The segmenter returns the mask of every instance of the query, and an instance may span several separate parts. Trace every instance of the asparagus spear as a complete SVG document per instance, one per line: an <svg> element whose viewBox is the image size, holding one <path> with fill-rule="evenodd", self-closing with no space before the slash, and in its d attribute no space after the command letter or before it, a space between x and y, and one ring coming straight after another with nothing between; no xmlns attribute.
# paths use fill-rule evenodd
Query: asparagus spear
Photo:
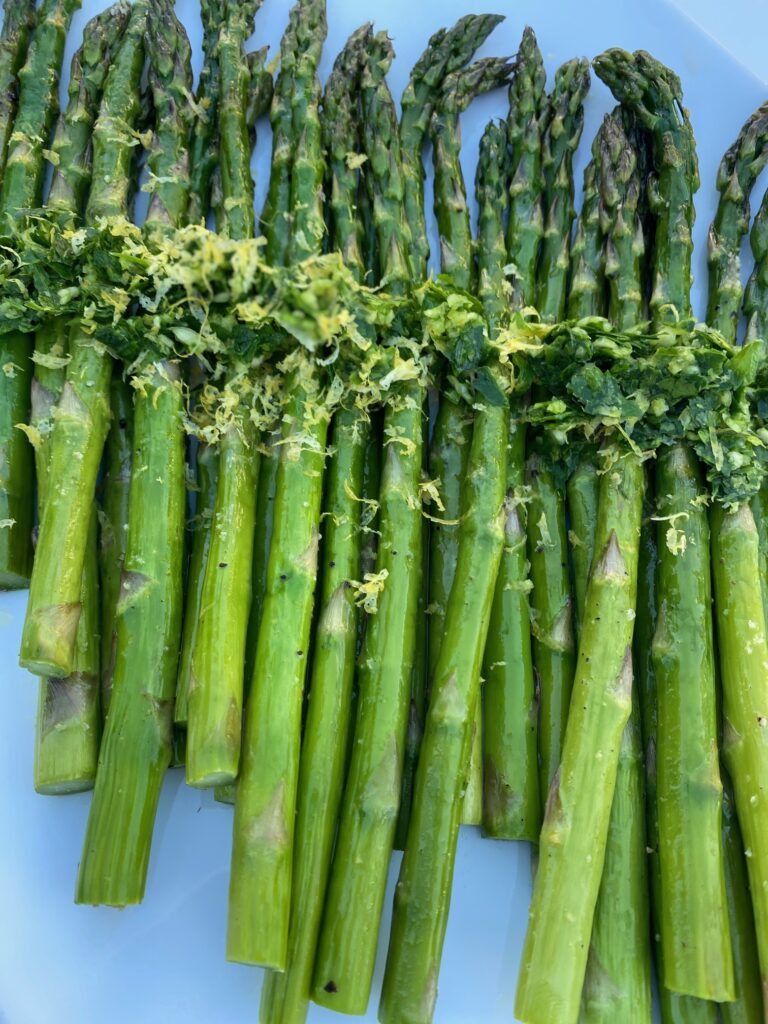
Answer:
<svg viewBox="0 0 768 1024"><path fill-rule="evenodd" d="M460 162L461 139L459 117L474 97L501 85L509 75L510 68L503 59L490 58L481 60L446 77L432 117L430 134L433 142L435 212L439 229L442 272L458 287L469 290L474 286L474 257L469 213ZM472 433L472 411L459 395L452 396L447 386L441 394L429 455L430 478L439 480L445 523L435 523L431 529L429 559L429 679L434 676L444 630L446 610L457 564L460 529L455 523L461 515L462 493ZM465 795L463 823L479 824L482 815L481 710L479 703L474 716L474 730L469 779Z"/></svg>
<svg viewBox="0 0 768 1024"><path fill-rule="evenodd" d="M661 908L661 881L658 852L657 778L656 770L657 718L656 684L652 656L652 641L656 629L657 613L655 584L657 563L656 524L651 520L655 510L652 473L647 472L640 546L637 608L633 652L635 680L641 713L645 760L646 824L651 905L651 933L655 959L661 1017L663 1024L715 1024L719 1018L718 1004L673 992L660 981L664 976L663 953L660 934Z"/></svg>
<svg viewBox="0 0 768 1024"><path fill-rule="evenodd" d="M768 104L764 104L750 116L734 142L725 153L718 168L716 183L720 197L715 217L708 234L709 291L707 322L720 331L730 341L735 341L742 300L740 261L741 242L749 227L750 213L749 197L754 183L768 161Z"/></svg>
<svg viewBox="0 0 768 1024"><path fill-rule="evenodd" d="M484 831L499 838L537 839L541 821L539 774L536 749L538 707L531 656L531 620L527 590L529 565L526 550L527 508L523 500L526 430L518 409L511 410L507 439L507 498L509 509L506 524L507 543L502 555L484 661L485 688L484 785ZM515 72L510 88L510 107L506 128L511 150L509 168L509 219L506 238L508 263L514 267L509 298L517 307L533 302L535 280L532 276L530 252L538 253L541 224L540 193L541 189L540 114L544 85L543 63L532 30L526 27L518 54ZM515 742L507 742L507 730L514 730Z"/></svg>
<svg viewBox="0 0 768 1024"><path fill-rule="evenodd" d="M154 820L162 783L171 759L173 708L182 608L182 569L185 505L183 401L178 362L165 358L153 359L151 353L137 371L126 552L116 615L113 691L100 752L96 783L77 881L76 902L120 906L140 902L144 893ZM168 0L157 0L148 7L146 44L156 121L149 165L153 189L147 216L147 231L160 233L180 226L185 219L188 189L187 137L191 121L191 77L189 41Z"/></svg>
<svg viewBox="0 0 768 1024"><path fill-rule="evenodd" d="M421 584L422 540L421 510L412 499L418 492L422 462L422 413L425 391L422 380L402 381L390 395L385 408L384 430L385 446L379 495L380 516L377 573L388 573L376 614L369 619L359 666L359 697L349 768L314 971L312 1000L341 1012L362 1013L368 1004L389 863L393 845L402 781L402 760L406 735L415 640L415 618ZM382 276L391 291L402 295L410 285L409 251L411 238L403 207L404 175L396 112L385 78L392 59L391 41L382 32L373 38L361 82L364 147L369 163Z"/></svg>
<svg viewBox="0 0 768 1024"><path fill-rule="evenodd" d="M600 883L622 736L630 715L632 670L631 649L644 469L635 455L625 453L601 479L595 547L596 557L588 588L576 676L560 766L551 786L540 838L540 854L516 998L515 1015L526 1024L577 1021L590 934Z"/></svg>
<svg viewBox="0 0 768 1024"><path fill-rule="evenodd" d="M349 581L360 576L361 520L364 463L369 427L364 410L340 408L333 421L333 452L329 464L325 499L326 515L321 559L322 583L309 690L310 695L300 765L287 963L285 973L269 972L263 989L260 1018L265 1024L274 1021L302 1024L307 1014L315 952L341 797L346 758L357 635L357 606ZM322 124L323 140L328 162L332 244L343 254L345 264L361 280L364 275L361 225L356 213L358 171L350 157L360 150L358 99L361 67L373 33L369 23L353 33L337 58L324 92Z"/></svg>
<svg viewBox="0 0 768 1024"><path fill-rule="evenodd" d="M422 55L414 66L401 100L400 142L403 165L405 217L412 234L410 262L412 276L416 281L426 276L429 253L423 195L424 173L422 158L423 145L444 78L463 67L504 17L494 15L468 15L460 19L450 30L441 29L431 37Z"/></svg>
<svg viewBox="0 0 768 1024"><path fill-rule="evenodd" d="M228 958L284 970L287 956L296 800L299 773L302 697L314 603L325 448L328 422L327 409L319 403L320 380L313 367L305 374L291 375L287 381L288 397L275 491L273 531L253 676L246 712L244 750L236 796L227 949ZM295 143L290 175L291 233L288 256L294 262L321 251L324 230L322 204L324 168L320 125L317 68L327 29L324 0L302 0L293 8L282 51L295 64L290 87L283 86L284 98L290 102Z"/></svg>
<svg viewBox="0 0 768 1024"><path fill-rule="evenodd" d="M512 268L513 305L517 308L535 304L536 299L536 272L543 227L542 196L542 134L544 123L545 91L546 75L541 54L532 29L525 27L518 52L515 73L509 88L508 140L510 152L509 177L509 217L507 227L507 249Z"/></svg>
<svg viewBox="0 0 768 1024"><path fill-rule="evenodd" d="M255 449L255 430L244 397L238 404L219 441L216 500L200 598L199 620L194 638L187 697L186 781L190 786L209 787L234 781L240 760L245 644L250 601L251 567L258 461ZM219 131L223 229L231 238L244 239L254 236L253 184L250 169L250 142L246 113L246 98L250 80L244 50L259 4L256 0L246 5L225 4L217 51L219 64ZM229 373L227 386L237 390L241 368L237 364Z"/></svg>
<svg viewBox="0 0 768 1024"><path fill-rule="evenodd" d="M5 233L21 210L41 205L45 162L44 154L58 109L58 82L67 31L80 0L44 0L37 14L37 25L23 65L18 71L18 105L12 133L9 138L0 198L0 222ZM33 450L16 424L27 422L29 417L33 337L14 330L0 338L0 365L13 367L13 373L4 372L0 381L0 520L4 524L0 529L0 589L16 589L27 586L32 562L33 481ZM17 32L24 38L24 6L20 5ZM20 49L12 62L12 67L21 56ZM61 675L67 675L72 665L67 665Z"/></svg>
<svg viewBox="0 0 768 1024"><path fill-rule="evenodd" d="M432 682L432 690L415 781L410 824L396 892L391 935L379 1013L380 1021L432 1021L437 994L437 981L448 914L457 841L475 717L480 697L480 671L504 540L507 436L509 415L502 372L493 370L499 398L493 399L478 396L466 473L455 576L446 609L445 628ZM491 253L483 255L484 289L503 282L501 207L497 214L496 244ZM480 169L482 193L484 175L499 176L499 166ZM455 196L464 192L460 167L454 180ZM483 150L484 160L494 153ZM486 292L486 303L494 303Z"/></svg>
<svg viewBox="0 0 768 1024"><path fill-rule="evenodd" d="M618 1019L652 1021L650 932L648 916L642 744L639 702L633 689L631 715L622 736L600 889L595 911L582 999L582 1021L610 1023ZM604 272L610 289L609 316L620 329L634 326L643 317L642 264L644 245L638 211L640 187L635 150L624 131L617 114L606 116L597 138L599 149L600 215L604 247Z"/></svg>
<svg viewBox="0 0 768 1024"><path fill-rule="evenodd" d="M658 777L659 853L661 876L661 939L664 950L664 983L674 991L720 1001L733 998L733 977L720 832L722 791L717 760L714 663L712 645L707 515L700 502L701 482L695 459L683 444L664 449L657 461L658 515L673 518L659 523L658 601L660 609L653 649L658 707L657 773ZM609 84L617 98L632 108L653 137L658 184L653 288L650 309L657 323L690 315L692 196L699 179L690 123L681 113L681 87L673 74L644 52L609 51L596 60L596 72ZM667 536L678 529L686 542L683 551L675 551Z"/></svg>
<svg viewBox="0 0 768 1024"><path fill-rule="evenodd" d="M583 129L583 102L589 87L589 62L585 59L572 59L557 69L553 92L547 100L546 125L542 139L542 174L544 182L544 226L537 279L537 307L544 320L562 320L566 305L571 230L575 215L573 200L574 191L572 161Z"/></svg>
<svg viewBox="0 0 768 1024"><path fill-rule="evenodd" d="M450 30L441 29L430 38L427 47L413 69L402 98L402 116L400 126L401 150L405 180L405 213L412 232L411 271L416 280L426 275L429 250L424 209L422 148L427 130L449 144L442 143L435 208L444 229L457 237L440 244L444 272L456 272L459 285L468 288L472 264L470 226L462 196L454 218L450 209L452 177L457 155L450 152L450 143L458 137L454 127L460 112L455 103L466 105L474 91L482 91L482 77L493 78L493 62L480 62L446 91L445 87L503 18L490 15L470 15L459 20ZM439 650L434 638L442 635L444 611L455 566L457 546L455 530L447 521L457 517L472 420L466 409L446 396L439 410L428 455L429 477L439 481L444 523L424 524L423 552L429 568L424 575L413 676L411 707L403 773L403 791L397 831L398 846L402 845L407 828L414 775L423 726L428 686ZM478 821L480 809L480 771L479 754L481 720L478 711L476 741L473 751L473 782L467 794L468 819ZM434 117L443 95L449 99L445 117ZM450 252L452 241L459 251L455 258ZM430 616L428 625L425 616L428 607Z"/></svg>
<svg viewBox="0 0 768 1024"><path fill-rule="evenodd" d="M108 393L112 367L108 352L74 323L70 339L70 354L63 393L54 418L49 465L49 496L41 520L21 648L21 664L40 674L68 675L72 669L75 639L80 611L80 588L97 475L109 421ZM140 0L134 5L126 33L107 76L101 107L93 132L92 184L85 215L86 223L92 224L103 218L126 216L134 145L133 127L140 112L139 86L144 57L143 38L146 5Z"/></svg>
<svg viewBox="0 0 768 1024"><path fill-rule="evenodd" d="M65 793L91 788L95 777L100 733L98 583L96 545L96 517L92 511L82 583L82 614L77 628L75 672L65 679L40 680L34 769L35 789L42 793ZM71 217L74 222L80 217L90 178L90 137L112 51L120 39L127 20L128 8L120 3L90 21L84 30L83 43L71 62L68 106L59 120L52 148L54 155L54 171L47 208ZM47 473L53 412L64 386L68 328L63 318L57 318L36 334L35 343L36 358L31 395L31 423L34 440L39 512L46 501Z"/></svg>
<svg viewBox="0 0 768 1024"><path fill-rule="evenodd" d="M30 35L35 23L35 0L5 0L3 7L3 23L0 38L0 181L5 169L11 135L13 130L18 96L18 75L25 58Z"/></svg>

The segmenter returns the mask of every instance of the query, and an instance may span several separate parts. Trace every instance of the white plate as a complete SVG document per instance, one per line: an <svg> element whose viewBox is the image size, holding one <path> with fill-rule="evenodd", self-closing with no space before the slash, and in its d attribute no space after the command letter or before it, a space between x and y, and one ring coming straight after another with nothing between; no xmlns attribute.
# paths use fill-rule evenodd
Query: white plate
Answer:
<svg viewBox="0 0 768 1024"><path fill-rule="evenodd" d="M145 905L121 911L75 907L71 899L90 797L45 798L34 795L31 779L37 682L16 666L25 596L2 593L0 599L0 780L0 1022L7 1024L243 1024L257 1020L261 971L225 963L224 943L232 811L205 794L185 788L180 770L170 773L159 805ZM695 309L704 313L705 235L715 206L714 175L720 156L750 112L767 97L764 45L768 32L768 12L748 0L731 0L727 12L717 0L677 0L677 9L658 0L514 1L444 0L419 4L409 0L388 0L385 16L375 15L380 5L352 0L329 0L330 31L321 70L324 77L348 33L368 15L392 34L398 55L390 77L394 94L400 96L409 69L432 31L470 11L499 10L509 16L482 49L485 54L513 54L525 23L535 27L550 75L561 61L576 55L593 56L608 46L648 49L680 73L698 141L703 185L697 199ZM513 1021L514 988L530 893L528 848L524 845L481 840L476 829L462 830L436 1015L437 1024L490 1024ZM472 183L477 143L487 118L505 113L503 95L480 99L463 118L465 174ZM267 0L257 19L256 41L276 49L290 9L287 0ZM580 176L589 142L601 115L614 104L603 85L596 81L587 102L585 139L576 168ZM265 191L269 154L268 128L262 126L255 167L259 208ZM190 32L199 69L200 24L195 0L179 0L178 12ZM101 0L85 0L69 38L67 62L86 19L101 8ZM366 1021L375 1021L385 942L381 943L376 983ZM315 1024L340 1018L313 1006L308 1019ZM727 49L717 46L714 37L722 37Z"/></svg>

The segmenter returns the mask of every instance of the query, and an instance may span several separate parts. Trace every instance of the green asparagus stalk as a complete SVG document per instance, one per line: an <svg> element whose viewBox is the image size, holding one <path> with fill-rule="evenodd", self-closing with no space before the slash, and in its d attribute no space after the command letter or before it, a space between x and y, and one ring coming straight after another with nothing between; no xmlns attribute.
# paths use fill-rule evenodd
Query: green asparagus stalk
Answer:
<svg viewBox="0 0 768 1024"><path fill-rule="evenodd" d="M564 64L557 70L552 94L548 98L542 142L542 172L544 183L544 226L537 279L537 307L544 320L559 320L563 318L566 305L571 229L575 216L572 160L583 129L583 102L590 85L589 62L585 59L574 59Z"/></svg>
<svg viewBox="0 0 768 1024"><path fill-rule="evenodd" d="M714 220L709 229L708 242L709 292L707 322L720 331L730 341L735 341L742 300L741 269L740 265L741 243L749 228L750 214L749 198L753 185L768 161L768 104L764 104L753 113L742 128L737 138L724 155L718 169L716 183L720 197Z"/></svg>
<svg viewBox="0 0 768 1024"><path fill-rule="evenodd" d="M512 268L513 305L517 308L533 305L536 300L536 276L540 244L544 229L542 205L543 176L542 171L542 138L544 119L546 74L541 53L532 29L525 27L518 52L515 74L510 85L507 125L510 154L509 177L509 216L507 228L507 249Z"/></svg>
<svg viewBox="0 0 768 1024"><path fill-rule="evenodd" d="M357 636L357 607L350 580L362 578L360 571L363 477L369 425L364 411L341 408L335 416L325 498L326 514L321 559L322 582L309 687L310 696L300 762L287 965L284 973L269 972L263 989L260 1018L265 1024L278 1020L287 1024L303 1024L307 1014L317 940L342 791L347 748ZM359 173L348 157L360 150L358 99L361 66L371 39L371 25L365 25L353 33L336 60L324 92L322 128L329 173L329 195L332 244L343 254L345 264L361 281L364 275L361 225L355 210Z"/></svg>
<svg viewBox="0 0 768 1024"><path fill-rule="evenodd" d="M593 922L582 1000L581 1021L610 1023L618 1019L652 1022L651 955L648 904L647 858L644 813L643 759L639 701L633 688L631 714L621 740L602 876ZM637 323L642 315L642 261L644 245L638 207L640 189L636 153L616 114L607 116L597 137L600 163L601 224L604 241L604 272L610 289L609 316L622 330Z"/></svg>
<svg viewBox="0 0 768 1024"><path fill-rule="evenodd" d="M421 511L413 499L418 492L422 465L424 385L420 380L402 381L388 398L384 421L385 446L379 494L380 517L376 573L388 573L376 614L369 617L359 667L359 698L348 773L315 964L312 999L340 1012L364 1013L369 998L390 858L393 845L402 785L402 761L406 737L416 636L415 619L420 594L423 538ZM410 284L409 252L411 237L403 205L405 187L400 136L394 105L385 77L392 60L391 41L382 33L373 38L361 82L364 150L368 158L382 275L390 290L402 294Z"/></svg>
<svg viewBox="0 0 768 1024"><path fill-rule="evenodd" d="M187 575L183 628L174 712L174 722L178 725L186 726L188 713L188 697L192 666L192 658L198 629L205 571L212 534L212 521L215 511L218 476L218 451L214 445L199 442L195 459L196 477L196 508L193 524L190 557Z"/></svg>
<svg viewBox="0 0 768 1024"><path fill-rule="evenodd" d="M34 765L35 789L42 793L66 793L90 788L95 778L100 734L98 579L96 544L96 515L92 510L81 589L82 613L78 624L74 673L65 679L47 679L40 682ZM112 51L120 39L127 20L128 8L120 3L90 21L84 30L83 43L71 62L68 106L59 120L52 148L54 155L54 171L47 207L79 219L90 178L90 137ZM67 322L59 317L39 331L35 339L36 358L31 395L31 425L34 442L39 514L45 506L52 414L64 388L67 341Z"/></svg>
<svg viewBox="0 0 768 1024"><path fill-rule="evenodd" d="M764 829L760 825L761 792L768 774L768 766L762 709L766 696L764 671L766 626L759 575L759 539L753 515L747 504L729 512L716 504L712 511L712 551L717 633L723 696L723 757L733 784L735 805L743 840L752 899L763 994L766 990L768 918L767 877L768 851Z"/></svg>
<svg viewBox="0 0 768 1024"><path fill-rule="evenodd" d="M721 833L722 793L717 752L717 727L709 562L709 533L706 510L701 504L702 482L695 460L688 449L676 445L658 454L656 476L658 528L658 593L659 615L653 646L657 701L657 741L656 756L661 887L661 941L664 948L664 985L676 992L719 1001L731 1000L734 994Z"/></svg>
<svg viewBox="0 0 768 1024"><path fill-rule="evenodd" d="M503 379L498 371L499 400L479 398L475 405L474 423L463 489L458 555L445 617L444 633L433 677L425 730L418 762L409 829L395 897L393 921L379 1013L381 1022L431 1022L434 1012L438 977L449 907L454 865L476 715L480 707L480 672L505 536L507 467L506 462L509 412ZM497 246L482 257L483 289L503 283L501 223L502 207L498 212ZM463 178L457 165L453 187L455 196L464 194ZM499 176L498 166L480 172Z"/></svg>
<svg viewBox="0 0 768 1024"><path fill-rule="evenodd" d="M45 164L44 153L58 110L58 83L67 31L80 0L44 0L37 14L37 25L23 65L18 71L18 102L12 133L9 137L0 197L0 220L6 234L20 211L41 205ZM0 523L0 589L19 589L28 584L32 562L33 486L33 450L17 424L29 422L33 337L16 331L4 335L0 341L0 366L8 367L0 381ZM19 19L12 19L7 32L16 31L20 45L25 39L25 4L19 4ZM10 60L11 68L22 58L20 46ZM13 108L5 112L7 123ZM11 73L11 96L15 92Z"/></svg>
<svg viewBox="0 0 768 1024"><path fill-rule="evenodd" d="M4 173L17 105L19 71L25 59L30 35L35 23L35 0L5 0L3 7L3 24L0 36L0 181Z"/></svg>
<svg viewBox="0 0 768 1024"><path fill-rule="evenodd" d="M431 37L424 52L414 66L401 100L400 142L403 163L405 216L412 235L410 262L412 276L416 281L426 276L429 249L424 208L424 172L422 154L424 142L445 77L463 67L504 17L494 15L469 15L462 18L449 30L441 29Z"/></svg>
<svg viewBox="0 0 768 1024"><path fill-rule="evenodd" d="M646 825L651 905L651 932L656 968L659 1001L662 1024L716 1024L719 1018L718 1004L673 992L660 981L664 976L663 951L660 934L661 908L661 880L658 851L658 815L656 758L657 736L657 703L652 651L652 643L657 621L656 576L658 557L656 538L656 525L652 520L655 510L652 473L647 472L640 545L637 606L633 648L634 676L641 713L645 761Z"/></svg>
<svg viewBox="0 0 768 1024"><path fill-rule="evenodd" d="M624 453L601 478L595 548L596 556L589 583L573 695L560 765L549 794L540 840L540 854L517 992L515 1013L526 1024L577 1021L594 911L598 897L622 738L631 710L632 668L631 649L636 588L644 470L637 456Z"/></svg>
<svg viewBox="0 0 768 1024"><path fill-rule="evenodd" d="M675 518L659 524L658 600L660 611L653 645L658 715L656 748L661 886L661 933L665 985L677 992L721 1001L733 998L734 986L720 834L722 791L716 754L717 749L707 520L700 502L700 474L693 455L680 444L663 451L657 461L657 497L659 512ZM675 75L641 50L633 55L614 49L596 59L595 68L620 101L630 107L651 136L658 186L653 205L656 222L651 313L657 324L690 317L692 197L699 180L691 127L682 107L682 89ZM678 538L683 551L675 550Z"/></svg>
<svg viewBox="0 0 768 1024"><path fill-rule="evenodd" d="M179 362L149 357L137 372L126 549L115 626L115 660L112 696L99 757L99 765L77 882L76 899L79 903L123 906L141 901L144 893L153 827L160 790L172 753L173 704L181 630L185 492L183 400ZM180 226L185 219L188 190L187 138L191 121L191 74L189 41L168 0L157 0L147 9L146 34L150 85L157 118L149 158L152 192L147 217L148 232L163 232Z"/></svg>
<svg viewBox="0 0 768 1024"><path fill-rule="evenodd" d="M216 499L202 585L198 625L195 633L187 696L186 780L189 785L206 788L232 782L237 776L240 758L245 644L250 602L252 546L259 464L255 448L256 432L244 400L240 401L220 438ZM217 52L219 65L219 136L223 221L222 228L230 238L245 239L254 236L253 183L250 170L250 143L246 106L250 78L244 50L259 3L239 6L225 3L226 21L221 25ZM239 387L237 366L227 384L233 389Z"/></svg>
<svg viewBox="0 0 768 1024"><path fill-rule="evenodd" d="M319 402L320 378L315 371L287 380L288 396L275 490L273 530L253 677L246 710L244 749L236 796L227 947L227 958L284 970L287 962L296 802L299 772L302 700L316 584L324 461L328 420L327 411ZM292 83L282 87L292 109L292 132L295 142L290 173L291 237L287 256L296 262L321 250L325 227L322 210L324 167L319 110L318 64L327 29L324 0L300 0L292 11L282 50L294 63Z"/></svg>
<svg viewBox="0 0 768 1024"><path fill-rule="evenodd" d="M80 591L91 509L93 505L98 471L109 422L108 394L112 368L108 352L74 323L70 337L70 354L63 393L57 408L52 432L49 466L49 496L41 520L21 648L20 664L39 674L66 676L72 671L77 624L80 616ZM126 216L134 145L133 126L140 111L139 83L144 61L143 37L146 5L140 0L133 7L129 24L106 79L100 112L93 131L92 185L86 210L86 223L94 223L100 218Z"/></svg>
<svg viewBox="0 0 768 1024"><path fill-rule="evenodd" d="M530 598L534 664L539 686L539 721L538 738L540 769L539 787L543 807L550 785L560 763L562 747L567 722L575 664L572 600L568 576L568 555L564 493L550 465L550 455L532 446L527 457L525 478L528 489L527 524L528 554L532 587Z"/></svg>
<svg viewBox="0 0 768 1024"><path fill-rule="evenodd" d="M433 144L435 212L439 230L442 272L458 287L472 291L474 284L474 255L469 212L460 162L461 138L459 117L474 97L503 84L511 71L504 59L491 58L481 60L446 77L432 117L430 132ZM445 523L434 523L430 537L429 566L429 679L434 676L444 631L446 610L457 564L463 487L472 435L472 412L458 395L452 397L447 389L442 395L434 428L429 460L430 478L439 480ZM462 822L479 825L482 815L482 716L479 702L474 717L474 736Z"/></svg>

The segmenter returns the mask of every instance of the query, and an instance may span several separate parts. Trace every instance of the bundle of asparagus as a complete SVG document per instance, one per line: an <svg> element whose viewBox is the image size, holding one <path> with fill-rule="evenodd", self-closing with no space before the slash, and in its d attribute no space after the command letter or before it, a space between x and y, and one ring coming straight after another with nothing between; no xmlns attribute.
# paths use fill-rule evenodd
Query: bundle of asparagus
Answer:
<svg viewBox="0 0 768 1024"><path fill-rule="evenodd" d="M0 218L5 254L0 271L0 586L30 588L20 662L40 678L34 787L50 795L94 787L75 900L121 907L143 900L158 798L169 765L183 763L187 782L234 804L227 958L266 967L261 1024L300 1024L312 1002L350 1014L367 1010L392 850L403 849L378 1019L389 1024L433 1020L460 824L481 824L485 836L534 843L535 881L515 1010L529 1024L651 1020L654 966L663 1022L764 1021L768 959L767 819L768 446L766 442L768 198L754 218L750 282L741 288L740 246L750 227L750 194L768 157L768 115L759 108L723 157L716 183L720 200L710 232L708 324L694 324L690 302L696 151L678 77L645 52L605 51L592 65L618 102L593 139L577 217L572 162L581 136L590 65L578 58L558 68L550 93L536 36L526 28L515 59L472 57L502 19L472 14L433 35L409 77L399 116L386 80L394 55L388 35L364 24L345 43L323 90L317 75L327 28L324 0L299 0L290 12L274 84L264 48L246 52L261 1L204 0L204 65L193 100L189 42L169 0L120 1L90 22L72 62L67 105L57 121L57 79L74 2L7 3L0 45ZM483 131L475 185L479 215L474 237L462 169L460 117L476 95L508 84L509 114ZM269 110L273 133L268 196L257 231L250 166L259 118ZM422 150L431 138L441 274L430 278ZM145 225L130 223L141 179L151 195Z"/></svg>

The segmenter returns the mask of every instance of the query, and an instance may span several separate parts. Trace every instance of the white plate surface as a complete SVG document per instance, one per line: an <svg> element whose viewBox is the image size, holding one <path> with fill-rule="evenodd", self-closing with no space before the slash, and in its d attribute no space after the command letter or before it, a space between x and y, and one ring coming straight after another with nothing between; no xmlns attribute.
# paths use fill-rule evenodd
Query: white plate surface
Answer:
<svg viewBox="0 0 768 1024"><path fill-rule="evenodd" d="M244 1024L257 1020L261 971L225 963L224 942L232 811L184 785L181 771L170 772L159 806L145 904L122 911L76 907L71 900L90 796L36 797L31 782L37 684L16 665L25 594L0 594L0 780L0 1024ZM469 11L497 10L508 16L482 49L484 54L513 54L525 23L535 28L551 76L561 61L576 55L593 56L608 46L648 49L680 73L699 145L702 186L697 198L695 311L704 315L705 233L715 208L714 176L718 161L746 117L768 94L768 70L763 43L768 36L768 10L750 0L676 0L673 5L657 0L499 0L388 1L328 0L330 29L321 70L323 79L348 33L367 17L392 34L398 56L389 78L395 95L400 96L409 69L432 31ZM492 1024L512 1021L515 981L530 896L529 852L526 845L481 840L477 830L464 828L460 838L453 897L440 979L436 1024ZM505 113L501 94L479 100L463 118L465 174L472 183L478 140L488 117ZM287 19L289 0L266 0L257 18L255 40L275 51ZM596 81L586 103L586 129L576 169L580 176L589 142L601 116L614 105L606 89ZM195 48L195 69L200 65L200 24L195 0L178 0L177 8ZM254 164L259 208L264 196L269 156L268 127L263 124ZM67 62L85 21L102 7L101 0L85 0L69 39ZM382 940L375 986L366 1021L375 1021L385 944ZM308 1016L312 1024L342 1019L314 1006ZM390 891L383 940L388 928ZM393 886L398 857L389 878Z"/></svg>

